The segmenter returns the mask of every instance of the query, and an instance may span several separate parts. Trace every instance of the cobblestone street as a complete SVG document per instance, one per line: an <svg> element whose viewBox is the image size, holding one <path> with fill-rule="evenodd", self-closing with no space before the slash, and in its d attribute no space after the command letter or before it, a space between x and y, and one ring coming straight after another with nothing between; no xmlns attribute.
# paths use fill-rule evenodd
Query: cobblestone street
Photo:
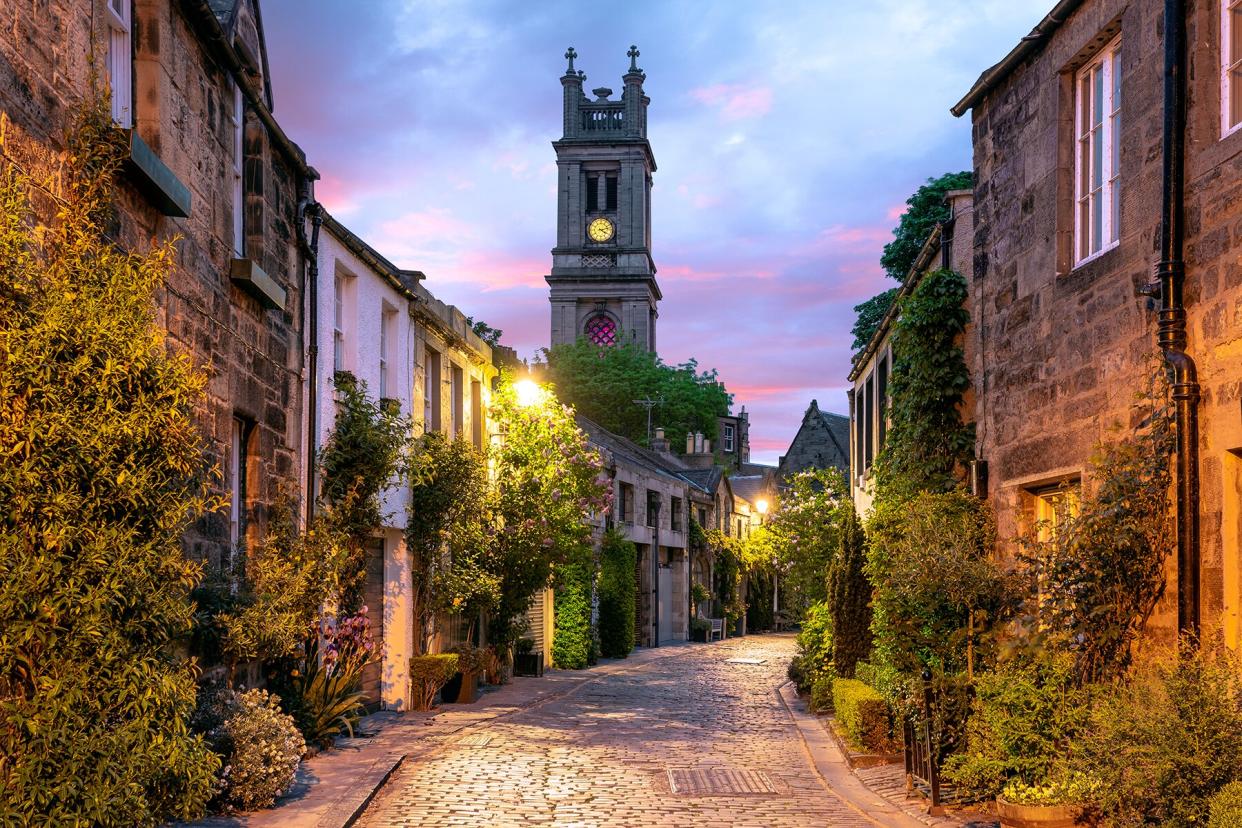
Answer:
<svg viewBox="0 0 1242 828"><path fill-rule="evenodd" d="M709 647L680 648L668 657L582 685L573 692L507 718L454 735L442 750L402 766L357 823L363 826L486 826L524 824L571 826L871 826L888 824L868 817L827 790L809 761L803 742L776 692L793 651L793 636L765 636L731 640ZM762 663L730 663L731 659L757 660Z"/></svg>

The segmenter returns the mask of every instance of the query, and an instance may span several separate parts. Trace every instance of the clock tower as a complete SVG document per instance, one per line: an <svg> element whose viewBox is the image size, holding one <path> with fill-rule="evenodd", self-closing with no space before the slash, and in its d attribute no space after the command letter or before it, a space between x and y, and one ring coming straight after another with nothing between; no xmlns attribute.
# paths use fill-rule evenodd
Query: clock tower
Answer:
<svg viewBox="0 0 1242 828"><path fill-rule="evenodd" d="M653 352L656 348L657 303L661 297L651 253L651 185L656 165L647 136L647 99L642 86L645 76L636 63L640 52L634 46L629 49L630 66L624 77L621 100L611 100L612 89L594 88L592 101L583 93L585 74L573 68L577 54L572 47L565 54L569 66L563 78L563 136L553 143L558 165L558 210L557 239L550 276L545 276L550 288L551 344L574 343L580 336L603 346L631 341Z"/></svg>

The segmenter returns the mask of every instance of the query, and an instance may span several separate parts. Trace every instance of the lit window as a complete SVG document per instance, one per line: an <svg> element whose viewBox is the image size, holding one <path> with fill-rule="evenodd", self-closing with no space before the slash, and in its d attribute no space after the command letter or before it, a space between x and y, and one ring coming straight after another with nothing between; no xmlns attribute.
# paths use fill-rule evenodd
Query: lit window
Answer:
<svg viewBox="0 0 1242 828"><path fill-rule="evenodd" d="M615 345L617 341L617 328L614 320L606 314L597 314L588 321L584 329L587 337L593 344L602 347L609 347Z"/></svg>
<svg viewBox="0 0 1242 828"><path fill-rule="evenodd" d="M243 153L244 113L243 95L240 86L234 82L233 87L233 104L230 116L232 131L232 198L234 249L235 255L239 258L245 258L244 218L244 190L243 181L244 159Z"/></svg>
<svg viewBox="0 0 1242 828"><path fill-rule="evenodd" d="M344 315L345 291L344 279L340 273L336 273L334 277L334 304L333 345L334 371L345 371Z"/></svg>
<svg viewBox="0 0 1242 828"><path fill-rule="evenodd" d="M1222 0L1221 53L1222 57L1221 94L1222 134L1229 134L1242 126L1242 0Z"/></svg>
<svg viewBox="0 0 1242 828"><path fill-rule="evenodd" d="M1036 539L1041 542L1046 542L1055 538L1068 522L1079 514L1080 504L1080 483L1076 480L1030 492L1034 499L1034 514Z"/></svg>
<svg viewBox="0 0 1242 828"><path fill-rule="evenodd" d="M723 450L726 452L734 452L734 447L735 431L733 425L723 425Z"/></svg>
<svg viewBox="0 0 1242 828"><path fill-rule="evenodd" d="M116 124L124 128L132 127L132 61L130 0L107 0L107 15L109 34L107 64L107 73L111 96L111 117Z"/></svg>
<svg viewBox="0 0 1242 828"><path fill-rule="evenodd" d="M1082 262L1114 246L1119 239L1119 152L1121 95L1120 42L1118 37L1076 74L1075 98L1075 238L1076 262Z"/></svg>

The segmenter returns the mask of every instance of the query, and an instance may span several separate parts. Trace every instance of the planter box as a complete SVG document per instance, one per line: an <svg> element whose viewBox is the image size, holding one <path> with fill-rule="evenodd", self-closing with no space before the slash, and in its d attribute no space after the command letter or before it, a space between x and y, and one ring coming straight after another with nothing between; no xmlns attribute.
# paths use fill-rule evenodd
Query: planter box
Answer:
<svg viewBox="0 0 1242 828"><path fill-rule="evenodd" d="M514 675L519 676L529 676L540 677L544 674L543 652L520 654L514 654Z"/></svg>
<svg viewBox="0 0 1242 828"><path fill-rule="evenodd" d="M1020 805L1008 802L1002 797L996 797L997 811L1002 828L1073 828L1087 824L1077 819L1076 814L1081 810L1081 806L1073 805L1047 806L1038 806Z"/></svg>
<svg viewBox="0 0 1242 828"><path fill-rule="evenodd" d="M695 642L707 643L710 635L710 627L706 629L691 629L691 640Z"/></svg>
<svg viewBox="0 0 1242 828"><path fill-rule="evenodd" d="M464 674L459 672L445 684L441 691L441 698L445 703L468 704L475 702L478 697L478 673L472 673Z"/></svg>

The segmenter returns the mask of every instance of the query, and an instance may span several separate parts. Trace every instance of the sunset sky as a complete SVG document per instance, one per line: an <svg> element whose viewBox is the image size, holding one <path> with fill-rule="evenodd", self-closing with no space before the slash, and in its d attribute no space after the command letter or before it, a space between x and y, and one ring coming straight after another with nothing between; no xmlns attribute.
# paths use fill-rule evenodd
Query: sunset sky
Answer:
<svg viewBox="0 0 1242 828"><path fill-rule="evenodd" d="M322 175L317 196L335 216L400 266L423 270L433 294L504 331L503 341L528 358L548 342L547 284L556 220L554 140L560 136L562 54L573 44L590 87L621 89L629 45L638 44L650 99L649 136L658 166L653 194L653 250L661 291L658 350L667 363L697 358L701 367L716 367L736 402L751 412L752 459L771 463L787 448L812 397L825 409L845 414L852 306L891 285L877 263L908 195L928 177L971 167L970 123L947 112L985 68L1003 56L1050 8L1053 0L903 0L899 2L673 2L666 0L625 3L270 0L262 4L278 119Z"/></svg>

